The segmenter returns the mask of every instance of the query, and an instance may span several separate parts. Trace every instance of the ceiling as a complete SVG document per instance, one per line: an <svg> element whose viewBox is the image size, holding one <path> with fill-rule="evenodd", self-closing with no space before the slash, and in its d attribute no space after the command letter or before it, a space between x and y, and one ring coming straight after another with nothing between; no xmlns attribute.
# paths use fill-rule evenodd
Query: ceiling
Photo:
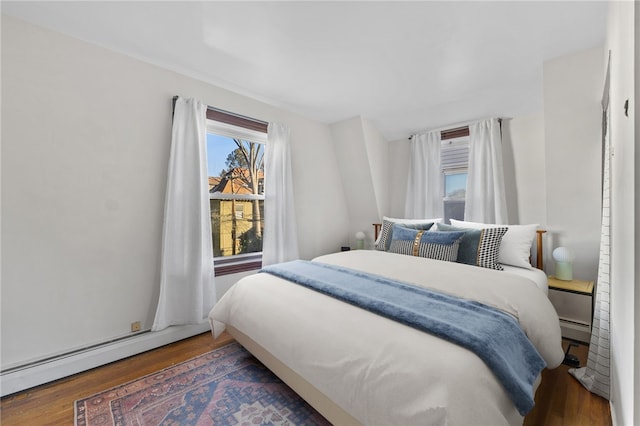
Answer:
<svg viewBox="0 0 640 426"><path fill-rule="evenodd" d="M607 9L607 1L477 1L345 2L341 1L255 2L184 1L98 2L1 2L2 12L234 91L323 122L331 123L360 115L372 121L388 140L400 139L418 131L491 116L511 117L541 110L543 104L543 61L604 44Z"/></svg>

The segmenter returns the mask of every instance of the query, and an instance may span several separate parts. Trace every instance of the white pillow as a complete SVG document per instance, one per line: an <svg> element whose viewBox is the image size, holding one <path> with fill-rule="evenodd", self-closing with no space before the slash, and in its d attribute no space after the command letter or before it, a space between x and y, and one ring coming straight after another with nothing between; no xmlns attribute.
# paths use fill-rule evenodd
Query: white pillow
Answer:
<svg viewBox="0 0 640 426"><path fill-rule="evenodd" d="M428 222L439 223L443 222L443 218L429 219L415 219L393 218L383 216L382 220L400 224L418 224ZM378 237L375 242L375 245L378 245L383 233L381 228Z"/></svg>
<svg viewBox="0 0 640 426"><path fill-rule="evenodd" d="M533 268L529 261L531 247L539 225L538 224L520 225L508 225L486 224L474 222L469 222L450 219L451 225L457 227L477 229L500 227L507 227L508 229L502 239L500 246L498 259L498 263L531 269Z"/></svg>

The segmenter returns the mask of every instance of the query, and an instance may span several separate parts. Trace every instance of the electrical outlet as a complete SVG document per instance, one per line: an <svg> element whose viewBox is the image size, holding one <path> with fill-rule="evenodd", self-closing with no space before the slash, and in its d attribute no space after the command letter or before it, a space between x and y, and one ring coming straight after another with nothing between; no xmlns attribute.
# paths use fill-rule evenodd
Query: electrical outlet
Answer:
<svg viewBox="0 0 640 426"><path fill-rule="evenodd" d="M139 332L141 329L141 323L140 321L136 321L131 323L131 332Z"/></svg>

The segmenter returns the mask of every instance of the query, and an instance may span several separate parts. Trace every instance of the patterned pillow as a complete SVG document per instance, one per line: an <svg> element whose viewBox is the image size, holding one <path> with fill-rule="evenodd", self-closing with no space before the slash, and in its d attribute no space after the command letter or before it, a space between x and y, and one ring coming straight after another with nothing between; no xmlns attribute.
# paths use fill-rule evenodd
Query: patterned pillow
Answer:
<svg viewBox="0 0 640 426"><path fill-rule="evenodd" d="M440 223L437 226L438 231L449 232L457 232L464 231L464 235L461 240L458 255L457 262L478 266L490 269L503 270L502 265L498 262L502 238L507 231L508 227L500 228L472 229L456 227Z"/></svg>
<svg viewBox="0 0 640 426"><path fill-rule="evenodd" d="M388 251L392 240L392 232L393 234L392 226L396 223L401 223L404 227L413 229L426 230L430 229L435 222L433 220L431 221L420 222L416 221L406 222L397 222L392 219L384 218L383 219L382 228L378 239L375 244L375 250Z"/></svg>
<svg viewBox="0 0 640 426"><path fill-rule="evenodd" d="M515 266L530 269L533 268L529 262L531 247L535 237L538 224L518 225L506 225L486 224L477 222L459 221L451 218L451 223L453 226L470 229L506 228L507 232L502 238L498 260L502 264Z"/></svg>
<svg viewBox="0 0 640 426"><path fill-rule="evenodd" d="M413 229L395 223L392 227L393 233L389 251L395 253L417 256L446 261L456 261L460 242L465 233L463 232L444 232Z"/></svg>

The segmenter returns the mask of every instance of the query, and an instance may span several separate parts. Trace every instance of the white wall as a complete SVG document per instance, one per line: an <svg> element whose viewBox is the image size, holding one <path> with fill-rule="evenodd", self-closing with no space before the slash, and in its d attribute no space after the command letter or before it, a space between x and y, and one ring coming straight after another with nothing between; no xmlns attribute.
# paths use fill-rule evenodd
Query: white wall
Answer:
<svg viewBox="0 0 640 426"><path fill-rule="evenodd" d="M350 219L349 235L345 235L345 245L355 247L355 232L362 231L366 235L365 248L373 248L374 236L373 223L379 223L383 214L383 209L388 203L388 188L387 184L388 168L387 156L388 152L388 143L370 121L361 117L355 117L330 125L341 178L344 183L345 199L344 205L335 207L346 209Z"/></svg>
<svg viewBox="0 0 640 426"><path fill-rule="evenodd" d="M363 132L367 146L367 151L372 177L372 182L375 192L377 208L377 222L379 222L382 215L382 211L385 210L389 203L389 189L388 185L389 171L388 157L389 155L389 143L382 135L371 121L363 118L362 121ZM369 224L369 230L371 230L371 224Z"/></svg>
<svg viewBox="0 0 640 426"><path fill-rule="evenodd" d="M546 177L544 127L544 114L540 112L503 120L502 126L505 179L505 186L510 223L528 224L537 223L543 228L547 227L546 213Z"/></svg>
<svg viewBox="0 0 640 426"><path fill-rule="evenodd" d="M144 329L151 325L158 295L160 244L166 170L170 146L171 100L173 95L194 96L210 105L267 121L279 121L291 127L294 181L301 257L308 258L336 250L348 228L348 215L340 209L329 214L317 205L331 207L343 203L344 195L328 126L219 88L131 58L3 15L2 20L2 229L2 368L129 334L131 321L142 321ZM230 284L221 279L221 291Z"/></svg>
<svg viewBox="0 0 640 426"><path fill-rule="evenodd" d="M601 47L547 61L544 65L544 111L546 182L548 237L554 247L565 246L571 249L576 257L573 263L574 278L594 281L597 275L600 236L602 139L601 134L601 102L604 80L603 66L604 54ZM552 275L556 266L551 260L547 271Z"/></svg>
<svg viewBox="0 0 640 426"><path fill-rule="evenodd" d="M640 11L634 2L611 1L609 5L608 27L606 49L611 51L610 86L611 145L613 152L611 163L611 300L610 304L611 354L611 388L612 416L616 425L634 425L640 423L640 352L638 344L640 340L640 304L639 300L640 276L638 272L640 253L638 246L640 227L640 186L639 182L640 164L637 141L639 122L637 104L634 100L634 84L639 85L637 44L640 27L637 22ZM630 115L625 117L623 106L628 98L630 105ZM636 94L639 86L635 86Z"/></svg>
<svg viewBox="0 0 640 426"><path fill-rule="evenodd" d="M400 139L389 143L389 205L386 211L382 211L384 216L399 218L404 218L407 186L408 178L408 172L410 153L410 142L407 134L407 138Z"/></svg>

